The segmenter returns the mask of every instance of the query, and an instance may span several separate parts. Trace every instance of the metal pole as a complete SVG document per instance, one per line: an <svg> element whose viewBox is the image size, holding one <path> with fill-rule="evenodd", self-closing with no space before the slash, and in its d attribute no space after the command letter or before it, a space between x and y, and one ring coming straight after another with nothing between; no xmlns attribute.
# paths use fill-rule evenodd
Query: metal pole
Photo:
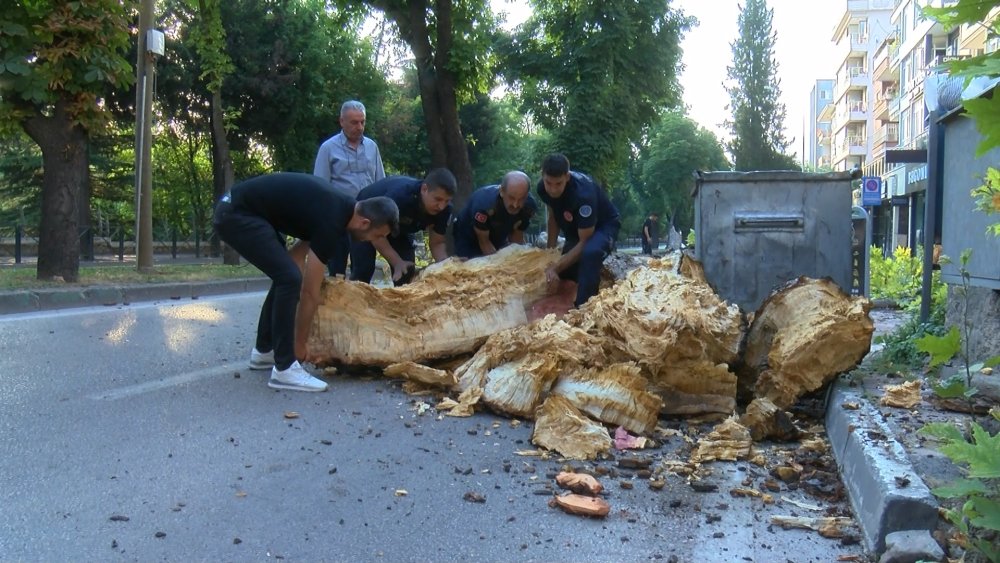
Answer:
<svg viewBox="0 0 1000 563"><path fill-rule="evenodd" d="M923 246L923 261L920 321L926 323L929 317L932 298L933 255L938 226L937 216L942 194L943 130L939 124L940 110L934 110L929 113L927 160L927 186L925 200L925 212Z"/></svg>
<svg viewBox="0 0 1000 563"><path fill-rule="evenodd" d="M153 56L147 52L147 33L152 27L155 0L142 0L140 7L137 64L137 84L141 87L137 88L136 159L136 247L137 267L138 271L150 271L153 266L152 237L152 209L151 186L152 181L151 160L151 130L152 90L149 86L155 71Z"/></svg>

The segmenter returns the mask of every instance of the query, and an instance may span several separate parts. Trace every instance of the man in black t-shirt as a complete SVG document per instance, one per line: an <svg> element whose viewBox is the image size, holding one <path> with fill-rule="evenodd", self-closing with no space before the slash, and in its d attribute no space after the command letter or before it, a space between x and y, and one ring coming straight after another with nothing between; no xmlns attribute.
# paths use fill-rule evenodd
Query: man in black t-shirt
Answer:
<svg viewBox="0 0 1000 563"><path fill-rule="evenodd" d="M654 212L649 214L642 226L641 238L642 254L652 255L658 244L659 239L658 234L658 214Z"/></svg>
<svg viewBox="0 0 1000 563"><path fill-rule="evenodd" d="M219 237L270 278L272 283L261 309L254 348L251 353L250 369L271 369L268 387L305 391L325 391L328 385L306 372L299 362L311 359L306 345L314 316L320 302L320 288L326 273L326 266L343 238L349 235L355 240L368 240L386 236L398 228L399 212L395 202L381 196L357 203L350 197L338 192L325 180L308 174L294 173L277 173L256 177L234 185L216 206L213 223ZM300 239L291 249L287 249L282 233Z"/></svg>
<svg viewBox="0 0 1000 563"><path fill-rule="evenodd" d="M457 189L457 182L451 172L443 168L433 170L422 180L400 176L392 176L376 182L361 190L357 197L358 202L380 196L388 197L396 203L399 209L399 232L388 237L352 242L350 251L351 269L350 279L370 283L375 269L375 254L377 250L390 264L394 285L402 285L412 280L415 270L414 234L425 230L429 230L429 247L435 261L440 262L448 257L445 237L452 210L451 202Z"/></svg>
<svg viewBox="0 0 1000 563"><path fill-rule="evenodd" d="M524 244L524 233L537 210L537 205L530 194L530 179L526 173L518 171L511 171L504 175L500 185L487 186L476 190L456 219L454 227L455 252L457 256L464 258L473 258L492 254L511 243Z"/></svg>
<svg viewBox="0 0 1000 563"><path fill-rule="evenodd" d="M551 284L561 279L568 279L577 281L577 295L574 304L578 308L598 292L601 268L604 260L611 252L620 227L619 213L602 188L587 175L569 170L569 160L562 154L550 154L542 163L542 179L538 184L536 190L540 198L547 206L548 221L547 226L548 248L556 248L559 231L565 238L561 258L546 270L547 281Z"/></svg>

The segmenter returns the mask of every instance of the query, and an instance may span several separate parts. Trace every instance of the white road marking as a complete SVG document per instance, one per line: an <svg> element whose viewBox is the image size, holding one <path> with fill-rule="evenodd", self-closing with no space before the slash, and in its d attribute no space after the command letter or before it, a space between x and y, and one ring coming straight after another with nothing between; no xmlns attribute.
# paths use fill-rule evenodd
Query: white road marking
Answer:
<svg viewBox="0 0 1000 563"><path fill-rule="evenodd" d="M237 361L224 364L169 377L160 380L147 382L101 392L89 395L88 398L94 400L105 400L112 401L131 397L197 381L203 379L231 374L235 371L248 368L245 361Z"/></svg>

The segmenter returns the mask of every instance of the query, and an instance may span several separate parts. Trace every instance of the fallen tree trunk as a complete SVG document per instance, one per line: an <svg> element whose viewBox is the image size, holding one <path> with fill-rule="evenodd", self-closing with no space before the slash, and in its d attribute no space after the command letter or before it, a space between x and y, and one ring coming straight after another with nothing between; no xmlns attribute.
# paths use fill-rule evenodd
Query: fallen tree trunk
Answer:
<svg viewBox="0 0 1000 563"><path fill-rule="evenodd" d="M322 302L316 314L308 343L309 350L318 355L320 364L338 363L369 366L382 366L405 361L423 362L474 352L491 333L526 324L532 304L546 295L545 269L559 258L558 252L513 245L493 255L463 262L453 259L435 265L422 272L417 281L397 288L380 288L368 284L332 278L325 280L322 291Z"/></svg>

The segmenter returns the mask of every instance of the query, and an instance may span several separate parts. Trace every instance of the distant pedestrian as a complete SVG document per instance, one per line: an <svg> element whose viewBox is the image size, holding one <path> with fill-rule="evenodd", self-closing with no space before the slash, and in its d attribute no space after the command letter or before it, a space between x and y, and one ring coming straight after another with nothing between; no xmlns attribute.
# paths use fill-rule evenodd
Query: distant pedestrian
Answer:
<svg viewBox="0 0 1000 563"><path fill-rule="evenodd" d="M642 253L648 255L652 255L659 245L658 222L658 213L652 212L645 221L642 226L641 237Z"/></svg>
<svg viewBox="0 0 1000 563"><path fill-rule="evenodd" d="M250 357L250 369L271 369L270 388L317 392L327 390L327 384L306 372L299 362L312 360L307 349L307 342L315 313L320 303L320 288L326 273L325 267L339 243L349 235L358 242L388 236L398 228L399 210L391 199L378 197L355 203L353 198L336 190L326 181L309 174L295 173L277 173L256 177L237 184L217 203L213 223L216 231L222 239L273 281L262 305L255 344ZM284 236L280 232L300 239L291 249L287 249Z"/></svg>
<svg viewBox="0 0 1000 563"><path fill-rule="evenodd" d="M524 234L537 210L537 205L530 193L530 178L522 171L511 171L504 175L499 185L486 186L475 191L464 208L457 216L453 232L456 255L463 258L473 258L492 254L511 243L524 244Z"/></svg>
<svg viewBox="0 0 1000 563"><path fill-rule="evenodd" d="M433 259L438 262L445 260L448 256L445 237L452 212L452 201L457 189L457 183L453 174L444 167L433 170L422 180L401 176L388 177L365 188L358 195L359 202L372 197L385 196L394 201L399 209L399 232L388 237L352 242L350 255L352 267L350 279L370 283L375 271L376 251L384 257L390 266L394 285L402 285L411 281L415 273L414 235L426 230L428 234L428 243Z"/></svg>
<svg viewBox="0 0 1000 563"><path fill-rule="evenodd" d="M620 227L619 212L605 192L590 176L570 170L568 158L561 154L550 154L542 163L542 179L538 184L536 190L540 198L547 206L548 221L547 228L547 246L555 249L559 232L565 237L561 258L546 271L547 282L552 284L561 279L575 280L577 284L577 293L574 305L578 308L598 292L602 263L611 252Z"/></svg>
<svg viewBox="0 0 1000 563"><path fill-rule="evenodd" d="M366 108L360 101L350 100L341 105L339 123L342 130L321 144L316 156L313 175L330 181L336 189L355 199L362 188L386 177L378 145L375 141L364 135L366 120ZM350 244L349 239L344 239L331 259L329 265L329 274L345 276Z"/></svg>

